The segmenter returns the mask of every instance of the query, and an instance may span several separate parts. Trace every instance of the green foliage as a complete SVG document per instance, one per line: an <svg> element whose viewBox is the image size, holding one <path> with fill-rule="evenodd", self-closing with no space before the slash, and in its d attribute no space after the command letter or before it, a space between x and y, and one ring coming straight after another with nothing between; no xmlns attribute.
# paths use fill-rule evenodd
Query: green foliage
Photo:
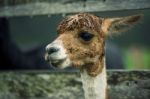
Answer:
<svg viewBox="0 0 150 99"><path fill-rule="evenodd" d="M129 49L123 52L125 52L125 59L124 59L126 66L127 69L150 69L150 51L145 49Z"/></svg>

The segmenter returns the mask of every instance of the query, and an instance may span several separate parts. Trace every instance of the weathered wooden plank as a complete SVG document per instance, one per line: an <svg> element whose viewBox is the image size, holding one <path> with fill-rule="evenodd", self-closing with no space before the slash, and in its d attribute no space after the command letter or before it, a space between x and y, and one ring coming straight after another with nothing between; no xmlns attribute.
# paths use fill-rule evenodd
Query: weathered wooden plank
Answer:
<svg viewBox="0 0 150 99"><path fill-rule="evenodd" d="M8 16L6 17L15 16L22 16L39 15L52 14L67 13L84 12L91 12L108 11L112 11L138 9L145 9L150 8L150 0L60 0L62 1L58 0L1 0L0 3L0 16Z"/></svg>
<svg viewBox="0 0 150 99"><path fill-rule="evenodd" d="M17 71L15 72L1 72L0 75L0 99L84 99L81 81L80 77L79 72L74 72L54 71L51 72L47 71L39 71L41 72L33 71ZM108 71L109 94L110 99L149 99L150 95L150 71L124 71L118 70L120 71Z"/></svg>

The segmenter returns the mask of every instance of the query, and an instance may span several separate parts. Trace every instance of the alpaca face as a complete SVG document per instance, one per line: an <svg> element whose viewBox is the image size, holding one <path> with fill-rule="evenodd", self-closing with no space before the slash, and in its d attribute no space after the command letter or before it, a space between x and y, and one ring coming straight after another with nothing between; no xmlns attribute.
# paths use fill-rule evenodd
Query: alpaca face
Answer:
<svg viewBox="0 0 150 99"><path fill-rule="evenodd" d="M81 69L86 69L88 74L94 76L101 72L103 68L104 64L104 57L105 53L104 48L105 42L105 38L110 32L114 33L118 31L122 31L123 30L131 25L139 19L139 16L133 16L122 18L107 18L109 19L100 18L91 14L83 13L79 13L81 14L78 14L66 17L59 25L57 29L59 35L55 41L46 46L47 53L46 56L46 60L50 61L52 65L56 67L63 68L70 66L72 66Z"/></svg>
<svg viewBox="0 0 150 99"><path fill-rule="evenodd" d="M46 57L47 60L51 61L52 65L61 68L67 67L71 65L72 66L80 69L85 68L91 72L95 71L98 67L99 69L97 70L101 70L98 64L101 64L103 56L104 56L104 35L100 28L102 21L100 18L90 14L79 14L71 16L70 16L66 18L62 21L58 27L58 33L59 35L57 39L46 47L48 53L50 51L48 50L54 48L58 50L56 51L51 51L52 53L47 54Z"/></svg>

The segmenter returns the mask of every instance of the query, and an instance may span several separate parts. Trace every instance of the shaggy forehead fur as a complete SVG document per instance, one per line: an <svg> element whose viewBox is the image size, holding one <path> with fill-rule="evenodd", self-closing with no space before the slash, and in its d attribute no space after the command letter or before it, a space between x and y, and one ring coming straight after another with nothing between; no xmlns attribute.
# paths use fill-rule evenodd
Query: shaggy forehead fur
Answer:
<svg viewBox="0 0 150 99"><path fill-rule="evenodd" d="M57 29L58 33L60 33L60 34L65 32L66 31L72 31L76 29L77 29L81 30L80 29L87 30L91 29L89 30L94 30L94 31L99 33L101 34L98 34L102 36L102 37L104 36L103 33L100 33L101 32L101 27L100 29L102 22L103 19L91 14L85 13L79 13L79 14L68 16L63 20L61 21Z"/></svg>
<svg viewBox="0 0 150 99"><path fill-rule="evenodd" d="M59 36L58 39L62 41L65 49L66 49L67 54L69 57L74 67L81 69L86 69L89 75L94 76L95 76L101 72L103 68L104 60L103 62L104 54L104 44L105 46L104 34L101 29L102 20L98 17L91 14L83 13L79 13L81 14L78 14L66 17L60 24L57 29L58 29ZM79 36L80 32L83 32L81 31L86 31L95 35L91 41L90 42L86 42L82 40Z"/></svg>

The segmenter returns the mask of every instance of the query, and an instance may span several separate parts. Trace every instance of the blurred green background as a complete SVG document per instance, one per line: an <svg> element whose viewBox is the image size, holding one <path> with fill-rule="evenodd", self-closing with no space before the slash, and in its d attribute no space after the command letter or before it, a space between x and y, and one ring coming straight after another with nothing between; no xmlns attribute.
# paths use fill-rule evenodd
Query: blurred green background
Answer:
<svg viewBox="0 0 150 99"><path fill-rule="evenodd" d="M119 46L120 50L122 51L123 55L124 62L127 69L150 69L150 21L150 10L148 9L144 9L146 10L137 10L123 11L103 12L97 12L93 13L95 14L102 17L115 17L131 15L136 14L143 14L144 16L141 20L138 25L137 25L133 28L125 33L123 33L120 35L116 36L112 36L108 38L108 41L112 42L118 46ZM26 50L31 48L34 46L38 46L43 44L47 44L54 40L57 35L56 28L58 24L63 18L63 17L68 14L58 14L54 15L48 15L34 16L30 16L12 17L8 18L10 23L10 31L14 41L15 41L22 50Z"/></svg>

